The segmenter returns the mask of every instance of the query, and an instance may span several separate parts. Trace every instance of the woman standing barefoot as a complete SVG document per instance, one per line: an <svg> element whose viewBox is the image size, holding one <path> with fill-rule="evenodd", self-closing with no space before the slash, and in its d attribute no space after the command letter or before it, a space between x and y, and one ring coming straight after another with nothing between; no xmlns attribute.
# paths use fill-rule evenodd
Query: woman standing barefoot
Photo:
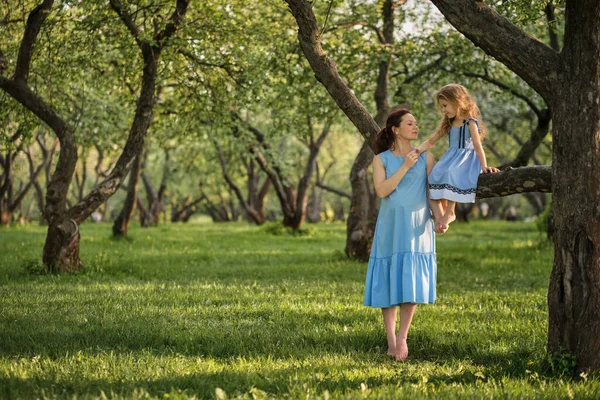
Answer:
<svg viewBox="0 0 600 400"><path fill-rule="evenodd" d="M439 202L428 202L427 191L427 176L434 164L432 156L427 153L419 154L409 142L418 138L418 130L415 118L405 109L398 109L388 116L385 128L380 131L376 139L378 153L373 162L373 173L375 190L381 201L367 273L364 300L366 306L382 309L388 345L388 354L401 361L408 357L407 336L417 304L434 303L436 296L436 260L434 228L430 211L430 204L436 219L444 215ZM396 334L396 322L398 307L400 308L400 326Z"/></svg>

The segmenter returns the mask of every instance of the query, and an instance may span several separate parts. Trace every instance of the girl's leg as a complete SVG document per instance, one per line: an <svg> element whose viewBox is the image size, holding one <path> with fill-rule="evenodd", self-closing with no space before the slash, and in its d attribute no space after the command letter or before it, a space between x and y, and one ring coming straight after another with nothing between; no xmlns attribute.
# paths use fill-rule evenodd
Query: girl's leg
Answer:
<svg viewBox="0 0 600 400"><path fill-rule="evenodd" d="M403 303L400 307L400 327L396 339L396 343L395 356L396 360L405 360L408 356L408 349L406 341L408 333L412 320L417 305L410 303Z"/></svg>
<svg viewBox="0 0 600 400"><path fill-rule="evenodd" d="M443 199L438 200L434 200L430 199L429 202L430 208L433 215L433 219L434 219L436 223L434 229L435 233L442 234L447 230L447 225L445 228L440 222L444 215L447 204L447 200Z"/></svg>
<svg viewBox="0 0 600 400"><path fill-rule="evenodd" d="M395 355L396 341L396 328L397 306L393 306L395 307L383 308L382 307L382 311L388 344L388 349L387 353L390 357Z"/></svg>
<svg viewBox="0 0 600 400"><path fill-rule="evenodd" d="M446 230L448 225L456 219L455 212L455 208L456 202L448 200L448 205L446 209L446 211L443 217L441 218L440 222L443 226L444 224L446 228Z"/></svg>

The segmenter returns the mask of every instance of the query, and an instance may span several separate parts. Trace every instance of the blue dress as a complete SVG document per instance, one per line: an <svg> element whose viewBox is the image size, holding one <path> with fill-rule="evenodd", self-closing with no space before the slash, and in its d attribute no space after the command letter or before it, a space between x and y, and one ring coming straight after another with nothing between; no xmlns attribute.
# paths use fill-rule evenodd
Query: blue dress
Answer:
<svg viewBox="0 0 600 400"><path fill-rule="evenodd" d="M474 120L480 132L479 121L470 118L465 121L461 127L451 127L449 134L449 148L440 159L438 163L433 168L428 178L430 195L430 199L445 199L461 203L474 203L475 197L478 179L482 169L481 164L474 149L468 125L469 121Z"/></svg>
<svg viewBox="0 0 600 400"><path fill-rule="evenodd" d="M367 272L364 299L364 305L379 308L385 308L405 303L433 303L436 298L436 279L437 265L435 249L435 236L426 191L427 187L426 154L422 153L415 164L406 174L393 192L381 200ZM385 170L387 179L398 170L405 158L397 156L388 150L380 154Z"/></svg>

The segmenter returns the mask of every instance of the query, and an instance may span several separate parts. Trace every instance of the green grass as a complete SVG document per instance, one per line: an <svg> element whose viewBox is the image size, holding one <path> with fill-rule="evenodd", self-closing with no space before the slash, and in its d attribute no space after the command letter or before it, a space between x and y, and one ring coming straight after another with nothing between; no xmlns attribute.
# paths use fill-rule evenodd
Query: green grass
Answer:
<svg viewBox="0 0 600 400"><path fill-rule="evenodd" d="M86 267L80 274L55 276L36 273L46 231L34 226L0 229L0 398L215 398L234 397L257 398L423 398L600 398L600 379L596 376L577 381L544 372L547 320L546 294L552 261L552 246L541 245L533 224L496 222L474 222L467 224L454 223L447 235L438 238L438 303L418 308L409 337L410 358L401 364L385 357L385 340L380 311L361 306L366 264L346 260L342 252L345 241L345 227L341 224L311 226L305 236L271 235L266 229L242 224L194 224L130 230L131 240L111 240L109 225L82 225L81 257Z"/></svg>

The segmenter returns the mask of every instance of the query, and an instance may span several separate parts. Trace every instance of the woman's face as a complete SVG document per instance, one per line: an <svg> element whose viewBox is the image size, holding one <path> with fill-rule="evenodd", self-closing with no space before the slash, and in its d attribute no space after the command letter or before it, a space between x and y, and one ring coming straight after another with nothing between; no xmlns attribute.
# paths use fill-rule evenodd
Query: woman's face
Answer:
<svg viewBox="0 0 600 400"><path fill-rule="evenodd" d="M410 114L405 114L402 118L399 126L393 129L395 135L399 138L411 141L418 138L418 129L417 122L413 115L409 113Z"/></svg>
<svg viewBox="0 0 600 400"><path fill-rule="evenodd" d="M442 98L438 102L438 104L443 114L450 119L455 118L456 116L457 111L456 106L446 100Z"/></svg>

